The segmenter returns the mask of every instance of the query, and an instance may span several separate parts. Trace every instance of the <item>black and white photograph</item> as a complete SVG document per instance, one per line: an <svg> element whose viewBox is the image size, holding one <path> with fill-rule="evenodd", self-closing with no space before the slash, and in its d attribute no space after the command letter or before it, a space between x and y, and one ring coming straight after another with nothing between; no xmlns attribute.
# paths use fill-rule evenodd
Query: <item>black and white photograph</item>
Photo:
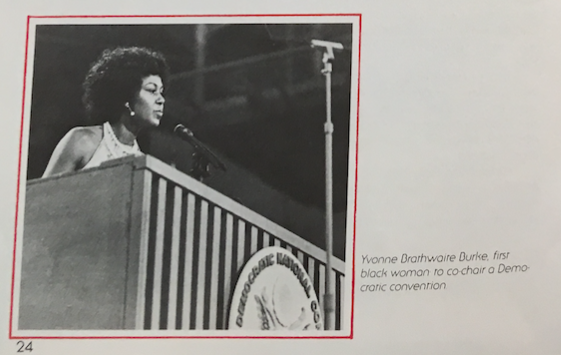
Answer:
<svg viewBox="0 0 561 355"><path fill-rule="evenodd" d="M0 355L122 355L126 354L323 355L561 355L561 116L561 0L502 0L490 1L438 0L258 1L117 1L26 0L0 3L2 154L0 233Z"/></svg>
<svg viewBox="0 0 561 355"><path fill-rule="evenodd" d="M214 336L348 336L351 328L353 249L356 188L359 16L301 17L288 15L275 17L143 18L32 18L29 31L26 107L22 129L19 217L12 327L14 334L65 336L127 335Z"/></svg>

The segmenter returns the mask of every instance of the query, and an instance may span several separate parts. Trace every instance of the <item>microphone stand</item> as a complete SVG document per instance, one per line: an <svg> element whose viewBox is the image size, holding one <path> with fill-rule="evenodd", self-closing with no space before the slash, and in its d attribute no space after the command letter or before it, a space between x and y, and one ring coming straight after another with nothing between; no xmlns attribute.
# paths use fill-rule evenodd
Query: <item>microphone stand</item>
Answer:
<svg viewBox="0 0 561 355"><path fill-rule="evenodd" d="M334 59L334 49L342 50L344 46L340 43L318 40L311 40L311 47L320 47L324 49L322 61L324 65L321 72L325 77L326 103L326 121L324 125L325 139L325 180L326 213L325 224L326 256L326 266L324 304L324 330L334 330L334 313L335 307L334 300L334 296L332 292L332 266L331 259L333 251L333 176L332 157L333 143L332 139L334 128L331 118L331 83L332 63Z"/></svg>
<svg viewBox="0 0 561 355"><path fill-rule="evenodd" d="M193 160L192 168L190 169L189 174L196 179L202 182L204 178L210 177L210 164L219 169L226 172L226 167L215 154L194 136L193 132L192 132L182 124L177 124L174 129L173 132L181 138L189 143L195 150L192 156Z"/></svg>
<svg viewBox="0 0 561 355"><path fill-rule="evenodd" d="M193 160L191 170L190 168L189 175L201 182L206 178L210 176L210 170L209 166L210 162L204 155L200 153L198 149L195 148L195 152L192 155Z"/></svg>

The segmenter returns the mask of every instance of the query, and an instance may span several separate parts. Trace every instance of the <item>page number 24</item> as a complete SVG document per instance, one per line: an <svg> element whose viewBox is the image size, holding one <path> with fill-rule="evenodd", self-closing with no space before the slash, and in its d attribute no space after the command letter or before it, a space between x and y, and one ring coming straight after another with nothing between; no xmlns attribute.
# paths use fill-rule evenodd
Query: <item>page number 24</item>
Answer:
<svg viewBox="0 0 561 355"><path fill-rule="evenodd" d="M16 343L18 349L17 350L18 353L31 352L33 351L32 342L25 343L24 341L18 341L17 344Z"/></svg>

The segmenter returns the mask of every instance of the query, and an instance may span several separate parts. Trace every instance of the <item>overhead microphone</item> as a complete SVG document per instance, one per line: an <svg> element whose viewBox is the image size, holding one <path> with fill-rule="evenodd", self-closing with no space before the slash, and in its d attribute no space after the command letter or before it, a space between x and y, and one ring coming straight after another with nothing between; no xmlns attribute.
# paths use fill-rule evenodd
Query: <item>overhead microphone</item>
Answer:
<svg viewBox="0 0 561 355"><path fill-rule="evenodd" d="M291 44L295 46L308 46L311 44L312 47L325 47L327 50L334 49L346 51L350 51L352 40L350 33L345 32L335 31L333 26L324 26L320 28L316 28L314 32L310 27L316 24L304 25L295 25L298 26L308 26L309 30L307 31L303 31L287 32L285 29L288 24L263 24L266 32L270 40L276 42L282 42L286 44ZM321 38L341 41L342 43L333 42L325 40L319 40L315 38Z"/></svg>
<svg viewBox="0 0 561 355"><path fill-rule="evenodd" d="M193 132L186 127L182 124L177 124L173 130L174 134L186 141L195 148L196 152L201 155L208 160L208 162L216 168L226 172L226 167L216 155L207 147L194 136Z"/></svg>

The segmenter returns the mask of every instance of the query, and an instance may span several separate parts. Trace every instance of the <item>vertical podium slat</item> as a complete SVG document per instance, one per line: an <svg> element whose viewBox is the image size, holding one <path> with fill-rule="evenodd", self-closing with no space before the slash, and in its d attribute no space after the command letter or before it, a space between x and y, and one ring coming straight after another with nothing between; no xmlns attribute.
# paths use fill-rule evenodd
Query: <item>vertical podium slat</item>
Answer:
<svg viewBox="0 0 561 355"><path fill-rule="evenodd" d="M208 301L205 296L206 266L206 256L208 233L208 202L202 199L201 204L199 238L198 270L197 283L197 300L195 329L203 329L204 315L204 311L208 305Z"/></svg>
<svg viewBox="0 0 561 355"><path fill-rule="evenodd" d="M293 248L289 245L287 245L285 249L290 253L294 252L293 251Z"/></svg>
<svg viewBox="0 0 561 355"><path fill-rule="evenodd" d="M332 304L335 309L333 311L331 319L331 323L329 329L334 330L336 329L336 321L338 309L336 306L337 297L336 294L336 290L337 276L335 270L331 269L330 271L331 277L331 281L330 290L328 291L332 296Z"/></svg>
<svg viewBox="0 0 561 355"><path fill-rule="evenodd" d="M270 246L270 235L266 232L264 232L263 235L263 247L265 248Z"/></svg>
<svg viewBox="0 0 561 355"><path fill-rule="evenodd" d="M251 238L250 251L250 255L252 255L256 253L257 252L258 240L258 230L256 227L252 226L251 229Z"/></svg>
<svg viewBox="0 0 561 355"><path fill-rule="evenodd" d="M148 246L149 238L150 205L152 186L152 173L148 172L142 174L137 175L136 179L142 181L140 188L141 197L142 197L140 206L135 207L140 209L139 235L138 236L140 243L138 251L139 252L138 263L139 268L137 277L136 296L136 306L135 329L144 329L145 309L145 303L147 272Z"/></svg>
<svg viewBox="0 0 561 355"><path fill-rule="evenodd" d="M303 251L297 250L296 255L299 261L303 264L304 262L304 254L301 252Z"/></svg>
<svg viewBox="0 0 561 355"><path fill-rule="evenodd" d="M308 261L308 266L307 271L310 278L310 280L313 286L315 283L315 259L311 258L309 258Z"/></svg>
<svg viewBox="0 0 561 355"><path fill-rule="evenodd" d="M336 309L339 314L339 329L345 329L345 318L343 315L345 314L344 309L345 311L345 305L344 292L341 291L344 290L345 286L345 279L344 275L340 274L338 274L340 288L338 293L340 298L339 307Z"/></svg>
<svg viewBox="0 0 561 355"><path fill-rule="evenodd" d="M237 250L237 259L236 270L240 270L243 265L244 265L245 251L245 224L246 223L239 219L238 224L238 231L237 235L238 239Z"/></svg>
<svg viewBox="0 0 561 355"><path fill-rule="evenodd" d="M325 321L324 306L325 284L325 265L320 263L318 263L319 273L319 292L318 296L321 307L322 316Z"/></svg>
<svg viewBox="0 0 561 355"><path fill-rule="evenodd" d="M230 302L229 298L232 285L231 274L232 276L233 246L233 216L228 213L226 219L225 251L224 268L224 296L223 313L224 315L223 320L223 324L227 325L229 304Z"/></svg>
<svg viewBox="0 0 561 355"><path fill-rule="evenodd" d="M218 207L214 207L213 237L212 251L211 270L210 280L211 280L210 290L209 305L210 310L209 315L209 329L216 329L217 320L218 294L219 268L220 242L221 220L221 209Z"/></svg>
<svg viewBox="0 0 561 355"><path fill-rule="evenodd" d="M175 329L177 306L178 277L179 275L179 248L181 224L182 194L181 188L178 186L174 186L174 196L172 230L172 234L170 275L168 303L168 314L167 321L168 319L167 329Z"/></svg>
<svg viewBox="0 0 561 355"><path fill-rule="evenodd" d="M191 303L192 297L191 293L193 264L193 257L194 253L193 246L194 242L195 204L195 196L192 194L188 194L187 198L186 237L184 272L183 292L182 309L182 329L190 329Z"/></svg>
<svg viewBox="0 0 561 355"><path fill-rule="evenodd" d="M156 237L154 261L154 277L152 303L152 312L151 325L152 329L159 329L160 327L159 323L160 319L161 297L162 274L163 268L164 238L165 217L166 207L166 199L167 183L165 179L160 178L158 182L159 183L158 190L157 215Z"/></svg>

